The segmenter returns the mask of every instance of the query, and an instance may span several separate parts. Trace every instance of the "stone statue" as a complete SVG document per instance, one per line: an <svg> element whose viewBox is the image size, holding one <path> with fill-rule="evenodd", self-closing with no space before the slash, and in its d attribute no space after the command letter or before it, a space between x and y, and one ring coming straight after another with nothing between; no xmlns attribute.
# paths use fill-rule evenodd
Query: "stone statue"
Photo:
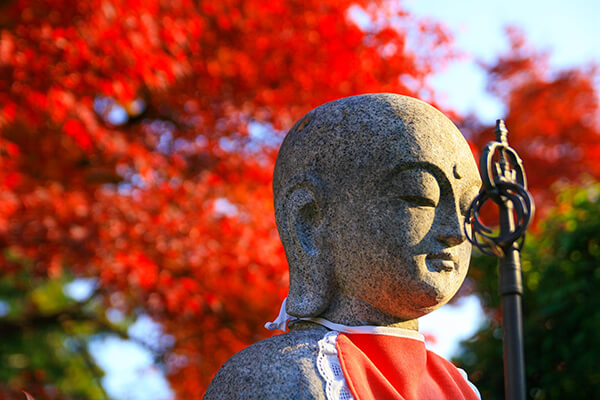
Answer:
<svg viewBox="0 0 600 400"><path fill-rule="evenodd" d="M289 294L277 322L284 328L289 318L289 332L258 342L235 355L217 372L204 399L302 399L359 398L438 399L435 390L443 390L446 384L468 393L462 397L443 397L471 399L475 392L448 362L419 348L420 355L403 360L414 351L403 344L423 346L416 319L447 303L458 290L466 275L472 249L463 232L464 215L481 184L476 164L465 139L449 119L431 106L417 99L394 94L369 94L345 98L322 105L301 118L286 136L277 158L273 181L276 222L289 264L290 278ZM448 368L450 378L431 378L420 388L398 389L386 375L433 367L416 365L416 359L439 362L442 369ZM372 372L384 351L372 346L390 347L391 372ZM348 377L354 367L357 376L377 376L381 382L373 384ZM412 390L414 394L395 397L379 390ZM354 361L371 351L376 361ZM376 342L384 340L404 340L399 345ZM362 341L370 341L362 351L352 353L353 347L362 348ZM438 379L446 379L439 389Z"/></svg>

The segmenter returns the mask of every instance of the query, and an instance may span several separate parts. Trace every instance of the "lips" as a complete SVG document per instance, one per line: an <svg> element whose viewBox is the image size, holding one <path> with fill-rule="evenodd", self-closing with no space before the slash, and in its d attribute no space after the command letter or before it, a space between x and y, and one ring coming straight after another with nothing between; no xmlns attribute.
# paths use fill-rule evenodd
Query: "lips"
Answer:
<svg viewBox="0 0 600 400"><path fill-rule="evenodd" d="M447 252L440 253L429 255L426 258L430 265L434 268L439 271L445 271L449 272L455 270L457 265L456 259L451 253Z"/></svg>

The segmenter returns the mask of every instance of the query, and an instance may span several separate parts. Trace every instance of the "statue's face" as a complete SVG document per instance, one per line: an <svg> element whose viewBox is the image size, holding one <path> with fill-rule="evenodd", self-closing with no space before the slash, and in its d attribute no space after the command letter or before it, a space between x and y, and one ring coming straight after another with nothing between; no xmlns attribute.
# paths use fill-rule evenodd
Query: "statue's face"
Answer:
<svg viewBox="0 0 600 400"><path fill-rule="evenodd" d="M411 136L391 135L388 143L382 143L378 149L372 149L373 161L360 172L360 183L342 190L334 206L330 226L335 232L336 241L331 246L335 259L335 271L339 289L343 295L356 298L391 316L407 320L419 317L443 305L457 292L466 275L472 249L463 232L464 216L471 202L478 192L481 183L473 157L466 143L454 125L440 115L440 121L422 127L416 126Z"/></svg>

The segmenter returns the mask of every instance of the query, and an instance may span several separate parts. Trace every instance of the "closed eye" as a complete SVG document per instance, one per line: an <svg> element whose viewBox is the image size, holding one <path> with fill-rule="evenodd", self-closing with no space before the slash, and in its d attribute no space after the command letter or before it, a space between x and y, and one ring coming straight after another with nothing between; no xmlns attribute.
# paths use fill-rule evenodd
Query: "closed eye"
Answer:
<svg viewBox="0 0 600 400"><path fill-rule="evenodd" d="M429 198L425 197L410 195L406 195L404 196L399 196L399 198L403 200L413 204L414 206L423 207L436 207L437 205L435 201Z"/></svg>

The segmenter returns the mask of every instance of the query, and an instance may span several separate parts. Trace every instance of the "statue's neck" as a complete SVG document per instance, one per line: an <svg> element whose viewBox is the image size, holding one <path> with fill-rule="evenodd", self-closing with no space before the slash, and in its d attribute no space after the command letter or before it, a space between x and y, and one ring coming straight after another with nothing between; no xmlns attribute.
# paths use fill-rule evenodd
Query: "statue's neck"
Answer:
<svg viewBox="0 0 600 400"><path fill-rule="evenodd" d="M395 327L418 331L418 319L405 320L386 314L363 301L356 298L343 295L336 295L332 301L329 308L320 316L332 322L349 326L372 325L380 326Z"/></svg>

